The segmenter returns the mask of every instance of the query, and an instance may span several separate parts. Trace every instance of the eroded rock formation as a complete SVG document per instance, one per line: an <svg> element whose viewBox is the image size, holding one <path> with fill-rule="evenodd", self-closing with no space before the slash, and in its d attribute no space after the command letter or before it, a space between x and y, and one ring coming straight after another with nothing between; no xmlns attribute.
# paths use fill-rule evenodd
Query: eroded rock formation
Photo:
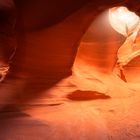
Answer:
<svg viewBox="0 0 140 140"><path fill-rule="evenodd" d="M60 139L69 140L85 139L92 140L106 140L110 139L114 140L123 139L139 139L140 127L139 114L139 105L140 101L139 90L139 84L134 86L131 84L128 89L128 84L121 79L117 74L112 73L117 61L117 51L126 39L124 37L113 30L106 19L106 24L100 20L94 21L101 13L111 7L124 5L139 15L139 1L123 0L106 1L78 0L79 1L62 0L58 1L54 0L49 1L45 0L15 0L13 5L9 8L9 4L3 2L1 7L3 23L0 28L1 34L9 32L9 36L2 40L3 51L2 55L2 64L9 63L10 58L10 69L8 74L4 81L0 84L0 106L1 110L0 117L0 138L3 140L14 139L39 140L56 140ZM128 82L135 82L139 80L134 73L138 73L139 69L138 58L136 57L123 68L123 73ZM75 72L81 76L79 80L82 87L79 87L73 82L72 68L75 58L78 63L74 69L79 68ZM81 69L79 64L84 64L85 67ZM137 36L136 43L139 43L139 36ZM16 49L14 56L10 54ZM77 51L79 44L82 49ZM88 76L86 82L84 75ZM99 28L96 22L100 22ZM89 30L90 35L86 36ZM10 43L13 47L6 44ZM92 48L93 44L97 47ZM8 13L6 16L2 13ZM85 63L86 60L91 63ZM90 26L92 22L94 26ZM91 54L93 50L95 53ZM78 57L82 58L80 61ZM101 55L102 59L99 59ZM10 42L12 39L13 43Z"/></svg>

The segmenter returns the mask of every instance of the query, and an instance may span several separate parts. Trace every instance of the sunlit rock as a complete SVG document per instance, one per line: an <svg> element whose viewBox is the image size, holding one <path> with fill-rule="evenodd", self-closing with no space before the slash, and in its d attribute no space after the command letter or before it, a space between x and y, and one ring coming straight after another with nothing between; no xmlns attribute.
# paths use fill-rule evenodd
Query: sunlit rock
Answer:
<svg viewBox="0 0 140 140"><path fill-rule="evenodd" d="M109 11L107 11L103 13L94 21L93 22L84 36L81 41L80 44L75 61L73 68L73 83L80 89L85 91L86 90L97 91L101 93L108 94L111 96L119 96L119 94L114 92L121 92L125 94L129 94L129 90L126 84L113 73L115 65L116 65L117 61L117 56L118 50L125 41L126 38L115 30L113 29L111 24L110 23L109 15Z"/></svg>

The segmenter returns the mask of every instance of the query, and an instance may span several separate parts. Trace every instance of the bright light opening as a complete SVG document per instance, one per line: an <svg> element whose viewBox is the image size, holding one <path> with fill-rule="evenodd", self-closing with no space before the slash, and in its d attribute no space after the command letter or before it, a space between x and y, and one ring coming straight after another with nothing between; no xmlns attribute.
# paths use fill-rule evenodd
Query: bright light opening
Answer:
<svg viewBox="0 0 140 140"><path fill-rule="evenodd" d="M121 34L125 35L123 36L128 36L130 34L136 29L140 22L140 18L133 12L129 11L126 7L114 7L116 8L111 8L109 11L109 18L111 26L118 32Z"/></svg>

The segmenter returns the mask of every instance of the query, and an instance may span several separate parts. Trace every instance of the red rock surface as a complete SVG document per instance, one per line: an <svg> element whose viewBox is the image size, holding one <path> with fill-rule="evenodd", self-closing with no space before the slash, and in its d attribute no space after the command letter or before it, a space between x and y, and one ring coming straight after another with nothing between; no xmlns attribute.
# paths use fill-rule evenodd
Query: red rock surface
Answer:
<svg viewBox="0 0 140 140"><path fill-rule="evenodd" d="M3 21L2 25L9 25L0 28L1 33L3 36L3 31L10 34L2 44L8 47L3 47L2 60L3 63L7 63L11 49L8 43L18 47L10 65L11 68L7 77L0 85L0 102L1 106L0 117L0 139L5 140L17 140L15 139L24 140L79 140L120 140L128 140L126 139L138 140L140 131L140 117L139 108L140 102L139 89L139 85L130 85L121 80L117 75L112 74L114 66L116 62L116 53L123 40L118 41L121 36L115 33L110 27L105 26L102 21L99 29L103 32L98 32L96 27L91 24L101 12L116 5L120 5L123 0L107 1L88 1L84 0L72 1L67 0L67 2L62 0L58 1L52 0L51 1L43 0L38 1L36 0L17 0L15 3L15 12L12 4L10 12L8 12L9 6L5 5L2 9L2 12L7 13ZM91 57L93 62L85 66L89 68L89 74L87 69L86 73L88 77L86 83L84 76L77 80L83 86L79 87L73 82L72 69L76 54L86 58ZM81 41L84 34L85 34L89 26L94 29L93 35L95 40L89 38ZM129 8L135 11L139 14L138 4L128 0ZM128 74L127 79L134 73L133 70L128 71L126 66L125 74ZM79 44L84 48L83 51L79 49L82 53L81 54L77 54L77 50ZM94 41L98 41L95 48L90 48L90 46ZM97 78L93 79L90 77L94 72ZM112 44L106 42L112 41L113 41L115 47L111 48ZM86 51L83 41L89 47ZM12 26L15 22L14 17L16 17L16 26ZM106 46L107 48L101 49L100 46ZM10 43L9 38L12 39L13 43ZM81 65L85 59L81 59ZM136 65L133 62L128 65ZM103 39L107 44L107 45L102 42ZM93 56L92 51L96 52ZM77 58L75 64L79 61ZM93 91L95 88L98 92ZM108 28L108 32L104 30ZM89 92L89 87L92 88ZM99 59L101 57L104 59ZM83 70L79 68L78 70ZM105 94L100 94L105 92Z"/></svg>

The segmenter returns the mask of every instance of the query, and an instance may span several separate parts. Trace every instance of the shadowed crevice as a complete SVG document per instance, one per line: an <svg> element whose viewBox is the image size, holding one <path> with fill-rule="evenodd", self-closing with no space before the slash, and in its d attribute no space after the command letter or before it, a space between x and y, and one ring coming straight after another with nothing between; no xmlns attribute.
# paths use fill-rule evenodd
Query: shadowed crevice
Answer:
<svg viewBox="0 0 140 140"><path fill-rule="evenodd" d="M102 93L94 91L83 91L77 90L77 91L70 93L72 94L67 95L67 98L71 100L79 101L90 100L105 99L110 99L111 97Z"/></svg>

